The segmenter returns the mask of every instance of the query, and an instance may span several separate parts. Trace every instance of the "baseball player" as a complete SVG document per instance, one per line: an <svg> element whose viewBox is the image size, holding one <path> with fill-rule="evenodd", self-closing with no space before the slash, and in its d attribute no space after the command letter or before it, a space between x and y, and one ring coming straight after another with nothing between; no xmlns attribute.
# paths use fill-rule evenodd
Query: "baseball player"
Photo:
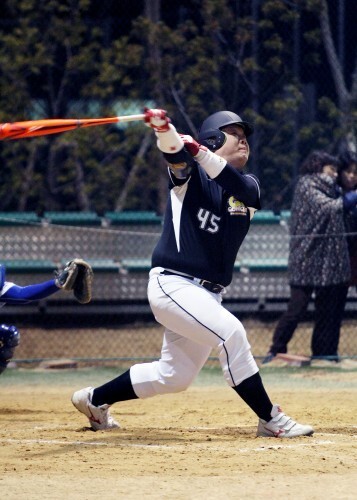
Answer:
<svg viewBox="0 0 357 500"><path fill-rule="evenodd" d="M73 291L75 298L81 303L88 303L91 299L91 295L93 272L90 265L85 261L81 259L74 259L66 264L65 269L55 272L55 278L44 282L23 287L12 282L6 281L6 270L5 266L0 264L0 308L7 304L19 305L40 300L54 294L60 290ZM17 329L14 325L10 325L0 324L0 374L5 370L9 362L13 357L16 346L20 344L20 335Z"/></svg>
<svg viewBox="0 0 357 500"><path fill-rule="evenodd" d="M146 110L146 124L155 131L159 150L163 153L168 164L169 194L162 235L153 253L148 285L148 299L155 317L165 328L160 360L149 363L136 364L120 376L97 388L87 387L74 393L71 401L77 409L88 417L91 427L95 430L120 427L110 414L109 408L114 402L183 391L190 385L205 363L213 348L218 350L220 362L225 380L259 418L257 436L290 437L314 434L310 425L301 425L283 413L278 404L272 404L264 388L257 365L252 355L244 327L238 319L222 306L222 296L232 279L233 268L237 253L248 231L254 212L260 208L260 192L257 177L242 173L249 156L248 139L254 128L231 111L220 111L210 116L203 122L199 134L199 143L189 136L178 134L164 110Z"/></svg>

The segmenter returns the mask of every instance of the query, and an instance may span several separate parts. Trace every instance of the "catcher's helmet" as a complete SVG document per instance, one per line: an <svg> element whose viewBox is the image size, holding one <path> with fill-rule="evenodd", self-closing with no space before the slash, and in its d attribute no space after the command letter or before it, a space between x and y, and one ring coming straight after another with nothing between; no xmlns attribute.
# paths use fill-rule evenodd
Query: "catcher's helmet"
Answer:
<svg viewBox="0 0 357 500"><path fill-rule="evenodd" d="M236 124L242 127L246 136L247 137L253 133L254 129L251 124L242 120L240 116L230 111L220 111L211 115L206 119L203 122L199 131L198 139L201 144L214 151L220 148L225 142L226 138L221 129L226 126Z"/></svg>

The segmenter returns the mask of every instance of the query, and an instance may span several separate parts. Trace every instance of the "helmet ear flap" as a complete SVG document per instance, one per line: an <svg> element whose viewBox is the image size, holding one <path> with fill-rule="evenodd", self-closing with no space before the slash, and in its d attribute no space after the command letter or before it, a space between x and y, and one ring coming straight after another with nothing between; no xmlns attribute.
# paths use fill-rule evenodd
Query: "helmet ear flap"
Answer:
<svg viewBox="0 0 357 500"><path fill-rule="evenodd" d="M217 129L212 129L203 132L199 134L198 139L201 144L207 148L212 151L216 151L222 147L226 140L226 136L221 130Z"/></svg>

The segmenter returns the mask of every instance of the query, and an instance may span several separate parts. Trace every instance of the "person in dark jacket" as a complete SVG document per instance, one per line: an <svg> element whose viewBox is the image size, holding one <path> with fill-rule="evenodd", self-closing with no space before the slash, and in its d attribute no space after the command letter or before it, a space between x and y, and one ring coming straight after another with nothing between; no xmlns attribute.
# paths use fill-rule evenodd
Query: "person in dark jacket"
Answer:
<svg viewBox="0 0 357 500"><path fill-rule="evenodd" d="M312 358L338 360L338 348L341 325L350 278L350 266L347 240L345 236L344 213L356 206L357 196L344 196L337 190L337 179L339 163L337 158L323 151L313 151L301 165L299 178L295 190L291 211L290 232L291 236L288 268L291 293L287 310L280 319L275 330L272 343L263 363L268 363L279 353L287 353L288 344L306 311L313 292L315 296L315 318L311 344Z"/></svg>
<svg viewBox="0 0 357 500"><path fill-rule="evenodd" d="M338 173L338 178L337 182L341 189L342 194L349 198L354 199L357 191L357 153L347 150L339 156L340 163ZM357 286L357 209L354 205L350 210L345 210L345 223L346 229L351 271L350 286Z"/></svg>

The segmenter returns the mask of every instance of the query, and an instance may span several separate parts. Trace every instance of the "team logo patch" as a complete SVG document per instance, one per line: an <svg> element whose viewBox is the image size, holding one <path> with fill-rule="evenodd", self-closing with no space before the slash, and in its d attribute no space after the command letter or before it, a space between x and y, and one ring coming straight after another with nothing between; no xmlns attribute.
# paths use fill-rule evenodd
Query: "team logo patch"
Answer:
<svg viewBox="0 0 357 500"><path fill-rule="evenodd" d="M228 201L228 212L232 215L246 215L248 211L248 208L242 202L238 200L233 196L231 196Z"/></svg>

